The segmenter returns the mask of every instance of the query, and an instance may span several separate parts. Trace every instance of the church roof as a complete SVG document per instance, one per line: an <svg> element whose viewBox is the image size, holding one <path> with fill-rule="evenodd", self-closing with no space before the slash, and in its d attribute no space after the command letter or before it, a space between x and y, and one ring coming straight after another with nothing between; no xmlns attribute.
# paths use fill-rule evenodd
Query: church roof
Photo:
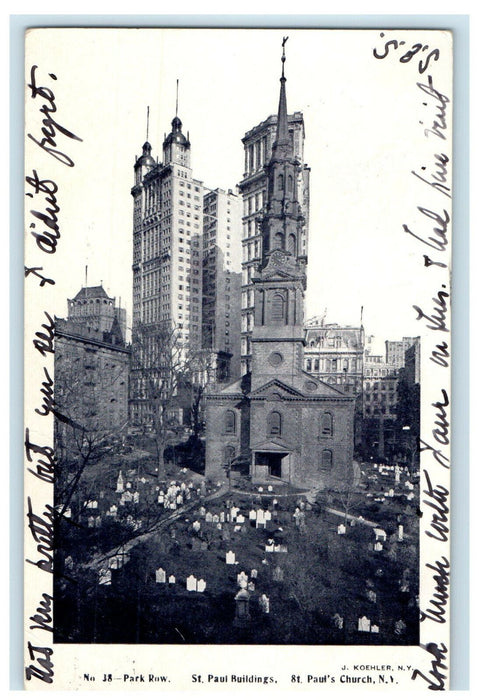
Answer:
<svg viewBox="0 0 479 700"><path fill-rule="evenodd" d="M250 393L251 398L259 396L265 393L265 391L275 388L297 398L311 399L320 398L342 398L351 399L350 395L346 394L338 388L320 380L304 371L298 373L288 377L288 383L276 378L272 379L260 386Z"/></svg>

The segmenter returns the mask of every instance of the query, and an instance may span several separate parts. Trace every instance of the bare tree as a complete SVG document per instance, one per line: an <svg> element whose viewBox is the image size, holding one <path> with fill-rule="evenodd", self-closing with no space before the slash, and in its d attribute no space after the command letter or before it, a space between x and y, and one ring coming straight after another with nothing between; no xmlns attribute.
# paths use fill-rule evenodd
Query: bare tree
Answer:
<svg viewBox="0 0 479 700"><path fill-rule="evenodd" d="M168 322L156 324L139 324L133 334L132 389L132 400L135 407L136 420L149 427L155 440L159 475L164 467L164 452L173 437L172 429L177 424L176 415L180 403L187 407L190 413L193 432L198 437L201 426L201 414L204 389L211 380L214 369L214 360L211 352L198 349L182 342L181 331Z"/></svg>

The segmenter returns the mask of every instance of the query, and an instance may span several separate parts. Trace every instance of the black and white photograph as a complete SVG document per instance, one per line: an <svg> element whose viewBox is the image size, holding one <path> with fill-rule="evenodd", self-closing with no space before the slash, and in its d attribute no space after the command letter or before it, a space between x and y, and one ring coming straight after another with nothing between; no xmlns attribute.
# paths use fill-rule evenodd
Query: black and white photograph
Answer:
<svg viewBox="0 0 479 700"><path fill-rule="evenodd" d="M148 690L275 685L281 689L336 687L447 688L449 610L450 284L452 176L452 33L433 29L47 28L29 29L25 41L25 648L26 688Z"/></svg>

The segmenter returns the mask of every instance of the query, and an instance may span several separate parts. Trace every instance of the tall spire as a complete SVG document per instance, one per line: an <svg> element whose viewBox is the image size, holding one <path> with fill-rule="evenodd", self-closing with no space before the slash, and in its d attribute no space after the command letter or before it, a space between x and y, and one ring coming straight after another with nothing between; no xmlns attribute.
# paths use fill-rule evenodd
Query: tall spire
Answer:
<svg viewBox="0 0 479 700"><path fill-rule="evenodd" d="M289 37L283 37L282 45L283 51L281 59L282 63L282 72L280 80L281 85L278 112L278 117L276 141L277 144L284 144L289 143L288 123L287 114L286 87L285 85L286 79L284 72L284 67L286 59L285 50L285 44Z"/></svg>
<svg viewBox="0 0 479 700"><path fill-rule="evenodd" d="M179 80L177 77L176 86L176 107L175 116L178 117L178 102L179 84Z"/></svg>

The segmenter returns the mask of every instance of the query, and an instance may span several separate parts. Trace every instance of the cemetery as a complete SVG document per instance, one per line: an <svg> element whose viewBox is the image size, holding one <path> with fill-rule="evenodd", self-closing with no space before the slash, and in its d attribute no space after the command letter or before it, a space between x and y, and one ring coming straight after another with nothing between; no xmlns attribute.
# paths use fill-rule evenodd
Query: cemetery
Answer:
<svg viewBox="0 0 479 700"><path fill-rule="evenodd" d="M66 576L59 579L56 603L61 609L57 641L109 643L296 644L416 644L418 640L418 481L406 471L385 465L362 464L361 483L350 491L302 492L297 489L254 486L235 488L226 482L213 483L183 467L157 476L125 464L114 466L87 482L63 517L76 517L82 528L71 528L66 545L76 543L57 554L58 564Z"/></svg>

